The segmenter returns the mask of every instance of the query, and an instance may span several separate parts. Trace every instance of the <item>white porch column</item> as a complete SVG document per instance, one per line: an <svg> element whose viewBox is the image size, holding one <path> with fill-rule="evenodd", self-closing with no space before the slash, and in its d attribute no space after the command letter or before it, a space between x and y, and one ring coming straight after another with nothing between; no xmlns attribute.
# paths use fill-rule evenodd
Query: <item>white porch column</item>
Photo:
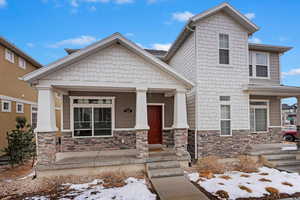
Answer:
<svg viewBox="0 0 300 200"><path fill-rule="evenodd" d="M173 128L178 129L188 129L187 116L186 96L186 90L176 90L176 92L174 98L174 111Z"/></svg>
<svg viewBox="0 0 300 200"><path fill-rule="evenodd" d="M296 120L298 122L296 122L298 133L300 130L300 96L296 97L297 99L297 105Z"/></svg>
<svg viewBox="0 0 300 200"><path fill-rule="evenodd" d="M37 127L34 132L54 132L58 130L56 126L55 109L55 103L54 99L53 90L51 87L38 87L38 106L37 123Z"/></svg>
<svg viewBox="0 0 300 200"><path fill-rule="evenodd" d="M147 88L137 88L136 91L136 122L135 129L140 130L148 130L149 128L148 124L147 109Z"/></svg>

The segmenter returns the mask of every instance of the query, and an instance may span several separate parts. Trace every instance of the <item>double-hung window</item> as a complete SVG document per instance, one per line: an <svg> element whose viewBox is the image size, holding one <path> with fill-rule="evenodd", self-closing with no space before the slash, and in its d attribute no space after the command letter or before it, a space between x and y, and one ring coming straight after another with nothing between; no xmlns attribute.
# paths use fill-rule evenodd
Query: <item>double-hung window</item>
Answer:
<svg viewBox="0 0 300 200"><path fill-rule="evenodd" d="M5 49L5 59L12 63L14 63L14 53L8 49Z"/></svg>
<svg viewBox="0 0 300 200"><path fill-rule="evenodd" d="M24 59L20 57L19 58L19 67L23 69L26 69L26 63L25 59Z"/></svg>
<svg viewBox="0 0 300 200"><path fill-rule="evenodd" d="M221 130L220 135L223 136L230 136L231 134L231 112L230 97L228 96L220 96L220 128Z"/></svg>
<svg viewBox="0 0 300 200"><path fill-rule="evenodd" d="M16 113L24 113L24 104L22 103L16 103Z"/></svg>
<svg viewBox="0 0 300 200"><path fill-rule="evenodd" d="M269 54L267 53L261 52L257 52L249 51L249 75L250 77L259 78L269 78Z"/></svg>
<svg viewBox="0 0 300 200"><path fill-rule="evenodd" d="M219 64L229 64L229 35L227 34L219 34Z"/></svg>
<svg viewBox="0 0 300 200"><path fill-rule="evenodd" d="M256 101L252 100L254 101L250 101L250 131L253 132L266 132L268 128L268 101L264 100Z"/></svg>
<svg viewBox="0 0 300 200"><path fill-rule="evenodd" d="M73 137L107 137L113 135L114 119L114 97L71 97L72 126L73 130Z"/></svg>
<svg viewBox="0 0 300 200"><path fill-rule="evenodd" d="M1 108L2 112L11 112L11 101L3 100L1 101L2 107L1 105L2 109Z"/></svg>
<svg viewBox="0 0 300 200"><path fill-rule="evenodd" d="M31 126L34 130L37 126L37 116L38 112L37 114L38 108L37 106L32 106L31 109Z"/></svg>

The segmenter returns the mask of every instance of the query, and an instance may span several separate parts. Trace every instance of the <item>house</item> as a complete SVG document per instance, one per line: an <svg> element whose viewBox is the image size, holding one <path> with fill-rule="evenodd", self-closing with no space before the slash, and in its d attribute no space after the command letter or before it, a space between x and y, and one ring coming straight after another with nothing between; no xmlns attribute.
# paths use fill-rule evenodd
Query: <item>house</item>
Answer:
<svg viewBox="0 0 300 200"><path fill-rule="evenodd" d="M262 143L276 143L281 141L281 137L278 133L281 129L281 98L300 96L300 88L281 85L280 72L280 56L292 48L279 46L248 43L248 38L260 28L226 2L218 6L193 17L188 21L168 52L149 50L145 50L118 33L112 35L82 49L68 50L69 55L45 67L24 76L23 79L38 90L38 120L37 125L38 163L45 168L58 169L61 165L57 164L59 159L68 157L74 162L79 162L79 155L88 157L97 154L99 158L107 156L106 152L115 152L108 155L119 155L123 165L133 158L123 159L125 152L133 151L138 159L131 162L140 163L151 162L151 148L158 146L174 149L177 158L188 162L188 151L195 159L209 155L217 155L229 157L249 152L252 144ZM58 126L55 122L53 92L57 92L63 95L61 152L56 152L55 135ZM84 158L81 166L87 167L104 164L96 161L89 165Z"/></svg>
<svg viewBox="0 0 300 200"><path fill-rule="evenodd" d="M1 76L0 81L0 122L0 150L7 146L6 133L14 129L16 124L16 117L25 117L28 123L32 125L33 128L35 128L37 124L37 91L29 85L20 79L24 75L41 68L43 66L17 47L4 38L0 36L0 72ZM57 119L59 122L60 115L58 110L57 113ZM56 99L56 105L59 105L58 99Z"/></svg>
<svg viewBox="0 0 300 200"><path fill-rule="evenodd" d="M296 104L290 105L286 104L282 104L282 124L283 126L288 125L296 125L297 121L296 120L297 106Z"/></svg>

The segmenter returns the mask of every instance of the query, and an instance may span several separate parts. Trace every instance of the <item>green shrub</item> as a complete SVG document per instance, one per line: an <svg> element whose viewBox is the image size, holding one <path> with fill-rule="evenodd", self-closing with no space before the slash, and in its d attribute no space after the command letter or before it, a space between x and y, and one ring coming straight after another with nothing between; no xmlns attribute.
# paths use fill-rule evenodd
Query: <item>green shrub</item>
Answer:
<svg viewBox="0 0 300 200"><path fill-rule="evenodd" d="M27 122L26 118L24 117L17 117L16 120L16 128L8 133L7 132L7 137L8 145L3 151L9 156L10 160L10 164L12 167L17 164L21 164L25 161L31 158L34 160L35 159L36 151L35 136L31 127Z"/></svg>

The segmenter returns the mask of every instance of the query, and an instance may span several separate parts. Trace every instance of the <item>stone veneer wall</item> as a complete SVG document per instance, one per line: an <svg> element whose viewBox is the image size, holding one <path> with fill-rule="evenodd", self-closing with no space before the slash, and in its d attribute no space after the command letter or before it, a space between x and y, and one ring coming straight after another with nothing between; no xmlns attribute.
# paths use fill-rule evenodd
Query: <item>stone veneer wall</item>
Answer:
<svg viewBox="0 0 300 200"><path fill-rule="evenodd" d="M186 129L174 129L174 137L175 151L177 156L182 156L186 154L187 152L188 136L188 130Z"/></svg>
<svg viewBox="0 0 300 200"><path fill-rule="evenodd" d="M71 152L92 151L110 150L131 149L135 149L136 147L136 132L134 131L114 131L113 136L111 137L101 137L79 138L73 138L72 136L72 132L62 132L61 141L61 151L64 152Z"/></svg>
<svg viewBox="0 0 300 200"><path fill-rule="evenodd" d="M174 145L174 130L172 129L170 130L162 130L162 144L167 147L173 147Z"/></svg>
<svg viewBox="0 0 300 200"><path fill-rule="evenodd" d="M187 149L190 154L192 159L196 158L195 157L195 130L188 130L188 144Z"/></svg>
<svg viewBox="0 0 300 200"><path fill-rule="evenodd" d="M207 156L212 155L223 157L234 157L238 155L245 154L249 153L252 149L251 145L256 144L265 144L276 143L281 142L282 138L281 133L280 135L281 128L270 128L268 132L264 133L249 133L249 130L232 130L232 136L220 136L220 131L216 130L202 131L198 131L198 158ZM189 132L190 135L195 133L193 132ZM190 142L193 140L189 140Z"/></svg>
<svg viewBox="0 0 300 200"><path fill-rule="evenodd" d="M139 158L147 158L149 155L148 138L148 130L137 130L136 133L136 147L138 155L136 156Z"/></svg>
<svg viewBox="0 0 300 200"><path fill-rule="evenodd" d="M39 165L49 165L55 162L56 156L56 133L54 132L38 132L37 135L37 161Z"/></svg>

